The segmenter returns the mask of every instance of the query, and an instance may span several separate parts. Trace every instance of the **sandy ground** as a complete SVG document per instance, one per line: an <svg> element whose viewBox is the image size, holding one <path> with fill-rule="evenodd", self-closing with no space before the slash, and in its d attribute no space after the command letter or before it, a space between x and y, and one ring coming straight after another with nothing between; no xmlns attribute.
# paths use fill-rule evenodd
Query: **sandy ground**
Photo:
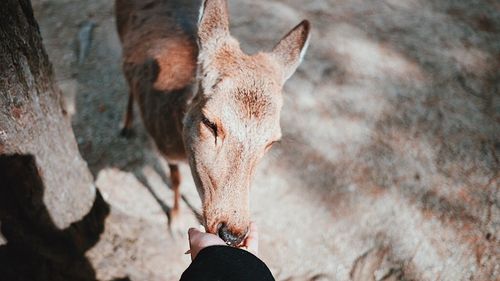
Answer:
<svg viewBox="0 0 500 281"><path fill-rule="evenodd" d="M271 48L280 37L303 18L311 19L313 26L311 45L303 64L286 86L282 123L284 141L272 150L259 167L253 186L251 201L253 216L261 231L260 255L279 280L500 280L500 194L499 190L500 150L500 5L496 0L472 1L384 0L247 1L231 0L230 5L232 31L247 52ZM183 202L181 217L169 227L166 212L173 201L164 164L156 155L139 120L135 122L136 136L129 140L119 137L118 130L127 98L127 90L121 70L121 50L115 29L112 1L34 0L33 4L47 51L55 69L57 79L70 105L74 107L73 126L81 151L112 210L99 243L86 253L100 279L128 278L132 280L177 280L188 264L186 229L197 224L191 209ZM86 59L78 64L78 34L88 21L96 24ZM188 167L181 169L184 179L181 189L185 199L196 209L200 204Z"/></svg>

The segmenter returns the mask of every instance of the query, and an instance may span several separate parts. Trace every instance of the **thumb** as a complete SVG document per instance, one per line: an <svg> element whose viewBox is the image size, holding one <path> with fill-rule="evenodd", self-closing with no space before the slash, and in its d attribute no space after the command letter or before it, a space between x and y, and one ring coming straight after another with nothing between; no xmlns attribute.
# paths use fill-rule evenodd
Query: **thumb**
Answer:
<svg viewBox="0 0 500 281"><path fill-rule="evenodd" d="M199 231L199 230L193 227L191 227L190 229L189 227L188 233L188 237L190 241L191 241L194 236L202 232Z"/></svg>
<svg viewBox="0 0 500 281"><path fill-rule="evenodd" d="M196 233L197 232L199 232L199 230L195 229L197 228L191 227L190 229L189 227L188 234L190 236Z"/></svg>
<svg viewBox="0 0 500 281"><path fill-rule="evenodd" d="M191 239L192 234L193 235L197 235L195 234L203 233L205 232L205 228L201 225L197 228L192 227L188 229L188 234Z"/></svg>

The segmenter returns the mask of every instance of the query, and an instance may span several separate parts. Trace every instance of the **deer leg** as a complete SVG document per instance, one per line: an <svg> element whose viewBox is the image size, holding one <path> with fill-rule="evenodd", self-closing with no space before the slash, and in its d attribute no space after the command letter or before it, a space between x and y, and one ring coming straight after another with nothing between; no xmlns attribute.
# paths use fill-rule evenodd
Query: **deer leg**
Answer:
<svg viewBox="0 0 500 281"><path fill-rule="evenodd" d="M132 92L129 92L129 96L128 100L127 107L124 119L123 126L121 130L120 135L127 138L131 137L133 133L132 127L133 119L133 97Z"/></svg>
<svg viewBox="0 0 500 281"><path fill-rule="evenodd" d="M173 207L171 211L171 216L174 217L179 213L179 209L180 193L179 189L181 177L179 172L178 165L170 164L169 165L171 182L173 191L174 191L174 203Z"/></svg>

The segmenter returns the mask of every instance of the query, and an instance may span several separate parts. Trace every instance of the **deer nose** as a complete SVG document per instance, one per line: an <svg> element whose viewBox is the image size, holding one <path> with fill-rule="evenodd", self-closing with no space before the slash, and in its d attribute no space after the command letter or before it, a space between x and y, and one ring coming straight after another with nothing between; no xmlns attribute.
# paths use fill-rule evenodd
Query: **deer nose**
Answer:
<svg viewBox="0 0 500 281"><path fill-rule="evenodd" d="M227 225L226 223L221 223L219 226L218 233L219 237L223 240L229 245L234 247L239 245L242 242L246 235L246 231L242 234L238 234L231 231Z"/></svg>

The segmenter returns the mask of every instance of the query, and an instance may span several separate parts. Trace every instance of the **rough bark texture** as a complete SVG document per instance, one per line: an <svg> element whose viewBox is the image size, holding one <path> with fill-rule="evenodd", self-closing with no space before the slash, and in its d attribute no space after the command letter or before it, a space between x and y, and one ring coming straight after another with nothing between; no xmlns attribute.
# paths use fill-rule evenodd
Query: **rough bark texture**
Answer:
<svg viewBox="0 0 500 281"><path fill-rule="evenodd" d="M60 91L54 86L52 67L43 47L38 25L34 18L30 2L26 0L8 0L0 2L0 145L0 154L30 154L35 157L37 166L46 189L44 194L43 201L55 225L60 228L65 228L88 212L94 198L95 188L86 164L80 156L69 121L61 105Z"/></svg>
<svg viewBox="0 0 500 281"><path fill-rule="evenodd" d="M54 85L52 67L44 50L38 26L34 18L30 1L0 1L0 224L0 280L49 280L53 281L74 280L96 280L94 269L84 253L98 241L104 229L104 221L109 213L109 207L94 187L92 177L78 151L69 120L61 106L60 92Z"/></svg>

